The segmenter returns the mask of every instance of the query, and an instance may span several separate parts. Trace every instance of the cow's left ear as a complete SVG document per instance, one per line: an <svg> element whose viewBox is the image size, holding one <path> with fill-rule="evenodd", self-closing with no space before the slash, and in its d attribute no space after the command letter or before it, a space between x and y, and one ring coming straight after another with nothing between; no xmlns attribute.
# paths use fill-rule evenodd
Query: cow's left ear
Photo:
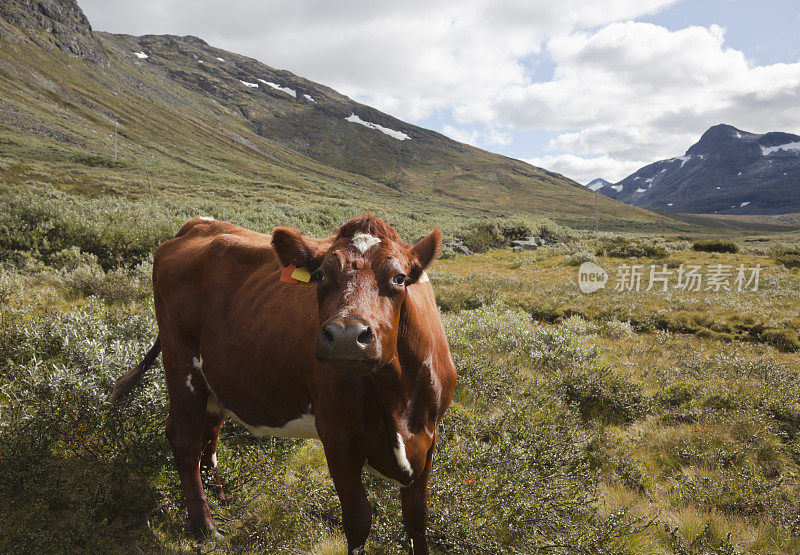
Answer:
<svg viewBox="0 0 800 555"><path fill-rule="evenodd" d="M441 231L436 228L420 240L410 249L413 256L412 267L409 274L409 283L415 283L430 264L441 255L442 237Z"/></svg>
<svg viewBox="0 0 800 555"><path fill-rule="evenodd" d="M272 238L272 245L277 253L281 263L285 267L293 264L297 267L304 267L310 271L315 271L321 264L324 259L324 253L314 245L310 244L302 237L298 231L290 227L278 227L273 231Z"/></svg>

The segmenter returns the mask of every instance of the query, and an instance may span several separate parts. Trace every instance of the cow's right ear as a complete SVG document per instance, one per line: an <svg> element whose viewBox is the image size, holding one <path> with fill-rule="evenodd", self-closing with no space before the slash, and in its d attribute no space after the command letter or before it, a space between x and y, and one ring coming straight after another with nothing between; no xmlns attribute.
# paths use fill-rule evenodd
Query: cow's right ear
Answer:
<svg viewBox="0 0 800 555"><path fill-rule="evenodd" d="M312 245L305 241L298 231L289 227L278 227L273 231L272 238L272 245L276 252L283 267L293 264L297 267L304 267L311 271L316 270L321 264L324 258L324 253Z"/></svg>

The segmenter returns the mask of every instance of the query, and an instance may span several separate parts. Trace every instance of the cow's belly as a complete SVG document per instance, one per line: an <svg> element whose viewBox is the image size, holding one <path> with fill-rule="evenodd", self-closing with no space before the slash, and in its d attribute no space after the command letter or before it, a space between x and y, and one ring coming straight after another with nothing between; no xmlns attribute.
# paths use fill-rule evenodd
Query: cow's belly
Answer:
<svg viewBox="0 0 800 555"><path fill-rule="evenodd" d="M260 437L266 436L300 438L308 438L319 439L315 423L315 418L312 413L307 412L294 419L288 421L283 426L277 427L250 424L246 422L229 409L224 409L225 414L249 430L254 435Z"/></svg>

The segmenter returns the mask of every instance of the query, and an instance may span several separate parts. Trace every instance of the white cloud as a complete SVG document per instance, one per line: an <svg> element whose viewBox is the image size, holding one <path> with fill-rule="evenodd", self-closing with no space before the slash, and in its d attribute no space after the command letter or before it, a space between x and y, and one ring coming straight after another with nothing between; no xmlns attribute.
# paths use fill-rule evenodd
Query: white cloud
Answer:
<svg viewBox="0 0 800 555"><path fill-rule="evenodd" d="M494 120L518 127L568 130L549 142L548 149L582 155L600 155L619 161L619 167L627 167L631 161L652 161L681 154L712 124L727 123L755 132L800 130L800 63L753 66L741 52L724 47L724 30L718 26L694 27L673 31L648 23L627 22L611 24L591 33L582 32L551 40L546 48L557 65L551 81L510 88L494 105ZM567 175L578 175L586 165L574 157L559 157L558 162Z"/></svg>
<svg viewBox="0 0 800 555"><path fill-rule="evenodd" d="M535 166L543 167L555 172L560 173L583 184L587 184L595 178L602 177L613 183L622 179L648 163L643 161L620 161L608 156L602 156L586 158L570 154L562 154L558 155L549 155L523 160Z"/></svg>
<svg viewBox="0 0 800 555"><path fill-rule="evenodd" d="M483 129L465 129L446 124L442 128L442 133L451 138L457 141L472 145L477 147L506 146L513 142L513 136L511 133L490 127Z"/></svg>
<svg viewBox="0 0 800 555"><path fill-rule="evenodd" d="M432 3L422 0L402 2L296 0L291 2L265 2L258 0L146 0L134 3L121 0L81 0L81 5L96 29L135 34L159 33L194 34L215 45L257 58L268 64L333 87L404 119L418 120L438 109L455 110L459 113L490 117L493 99L509 87L526 85L526 59L539 53L549 37L654 12L678 0L613 0L601 3L584 0L465 0L453 3Z"/></svg>

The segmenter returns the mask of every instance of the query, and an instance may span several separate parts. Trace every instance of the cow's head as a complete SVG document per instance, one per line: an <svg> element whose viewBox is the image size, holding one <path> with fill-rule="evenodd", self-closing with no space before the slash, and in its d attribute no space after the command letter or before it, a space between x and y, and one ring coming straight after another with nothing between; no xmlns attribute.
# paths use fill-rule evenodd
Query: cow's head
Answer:
<svg viewBox="0 0 800 555"><path fill-rule="evenodd" d="M397 339L402 304L406 297L406 288L417 283L426 268L439 256L442 242L441 232L436 229L412 246L403 243L395 230L379 219L366 216L353 219L341 226L333 241L320 244L306 240L293 228L279 227L273 232L272 243L282 264L307 268L312 274L311 281L315 283L321 324L315 349L317 359L341 368L359 371L375 368L391 361L397 354Z"/></svg>

